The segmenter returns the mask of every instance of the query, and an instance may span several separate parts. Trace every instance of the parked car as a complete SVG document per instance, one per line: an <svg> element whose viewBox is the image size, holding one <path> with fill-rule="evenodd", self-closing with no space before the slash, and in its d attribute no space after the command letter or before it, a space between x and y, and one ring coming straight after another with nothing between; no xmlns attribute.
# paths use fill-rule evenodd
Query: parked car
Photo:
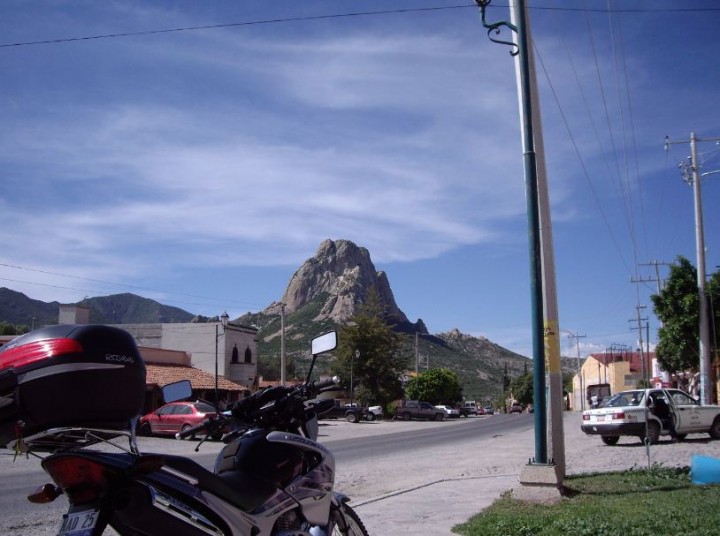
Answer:
<svg viewBox="0 0 720 536"><path fill-rule="evenodd" d="M181 401L164 405L153 412L147 414L140 418L137 427L140 435L172 435L200 424L206 419L215 418L217 414L213 406L205 402L195 401L196 402Z"/></svg>
<svg viewBox="0 0 720 536"><path fill-rule="evenodd" d="M436 405L435 407L438 409L445 411L446 416L450 418L459 418L460 416L460 412L456 409L446 405Z"/></svg>
<svg viewBox="0 0 720 536"><path fill-rule="evenodd" d="M607 445L615 445L621 436L637 436L642 442L657 443L661 435L667 435L678 440L684 439L688 433L708 433L712 439L720 440L720 405L701 405L689 394L677 389L659 389L641 389L617 393L606 400L599 408L583 411L581 430L589 435L600 435L602 441Z"/></svg>
<svg viewBox="0 0 720 536"><path fill-rule="evenodd" d="M475 401L466 401L462 404L461 408L465 410L466 414L466 416L469 415L478 415L478 407Z"/></svg>
<svg viewBox="0 0 720 536"><path fill-rule="evenodd" d="M477 415L484 415L486 414L486 410L484 407L480 406L478 406L477 409Z"/></svg>
<svg viewBox="0 0 720 536"><path fill-rule="evenodd" d="M368 407L368 412L365 418L369 421L373 421L377 419L381 419L383 416L383 411L382 406L378 405Z"/></svg>
<svg viewBox="0 0 720 536"><path fill-rule="evenodd" d="M510 407L509 409L509 413L511 414L516 413L521 413L523 412L523 408L521 404L517 403L513 403Z"/></svg>
<svg viewBox="0 0 720 536"><path fill-rule="evenodd" d="M483 408L484 414L489 415L494 415L495 411L493 407L491 406L486 406Z"/></svg>

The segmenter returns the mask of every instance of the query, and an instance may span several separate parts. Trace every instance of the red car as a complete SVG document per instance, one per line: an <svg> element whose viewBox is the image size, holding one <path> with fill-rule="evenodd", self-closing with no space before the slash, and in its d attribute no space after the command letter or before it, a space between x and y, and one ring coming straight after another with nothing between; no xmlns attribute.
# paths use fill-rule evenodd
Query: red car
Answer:
<svg viewBox="0 0 720 536"><path fill-rule="evenodd" d="M164 435L173 435L179 432L200 424L206 419L218 416L213 406L204 402L192 402L182 401L167 404L148 414L141 417L138 423L138 431L140 435L149 435L153 434Z"/></svg>

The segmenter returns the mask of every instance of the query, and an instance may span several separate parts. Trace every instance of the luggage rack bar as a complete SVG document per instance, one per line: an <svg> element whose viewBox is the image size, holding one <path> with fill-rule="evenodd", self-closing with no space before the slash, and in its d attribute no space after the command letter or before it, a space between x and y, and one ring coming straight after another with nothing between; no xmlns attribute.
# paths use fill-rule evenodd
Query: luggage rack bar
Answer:
<svg viewBox="0 0 720 536"><path fill-rule="evenodd" d="M133 434L128 430L118 430L72 427L60 427L46 430L8 443L7 448L18 453L43 452L54 452L78 449L101 443L107 443L123 450L120 446L110 442L109 440L124 436L128 438L131 450L133 450Z"/></svg>

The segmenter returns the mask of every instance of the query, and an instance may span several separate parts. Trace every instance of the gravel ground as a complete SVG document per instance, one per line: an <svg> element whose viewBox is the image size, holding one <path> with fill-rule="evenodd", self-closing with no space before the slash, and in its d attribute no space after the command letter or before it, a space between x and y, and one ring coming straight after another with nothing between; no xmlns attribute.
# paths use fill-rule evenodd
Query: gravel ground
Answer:
<svg viewBox="0 0 720 536"><path fill-rule="evenodd" d="M374 462L349 462L337 467L336 489L347 494L371 534L376 536L417 535L451 536L451 527L465 521L491 504L505 491L519 489L519 475L534 455L534 435L532 415L497 415L476 418L516 418L525 420L528 424L520 432L490 437L478 437L465 443L433 449L416 456L408 445L399 443L396 449ZM648 450L635 438L624 438L615 446L605 446L598 437L587 436L580 431L580 413L566 413L564 420L566 471L568 475L591 472L619 470L658 464L665 466L690 466L693 453L720 458L720 441L711 441L707 434L690 435L684 442L675 442L665 439ZM322 422L320 441L413 430L438 423L377 421L372 423L352 424L339 420ZM7 536L42 536L56 534L61 506L57 500L53 505L40 506L37 518L21 525L11 512L4 512L0 525L0 534ZM194 447L194 443L141 438L141 450L148 452L189 453ZM211 453L220 449L220 443L206 443L201 452ZM0 461L3 473L16 469L5 459ZM442 426L463 426L467 420L445 422ZM114 536L114 530L105 532Z"/></svg>

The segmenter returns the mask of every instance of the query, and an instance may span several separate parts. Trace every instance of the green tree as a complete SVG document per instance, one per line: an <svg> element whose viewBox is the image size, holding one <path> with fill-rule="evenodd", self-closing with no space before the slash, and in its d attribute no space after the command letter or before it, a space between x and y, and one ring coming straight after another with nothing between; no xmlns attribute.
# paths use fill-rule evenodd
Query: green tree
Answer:
<svg viewBox="0 0 720 536"><path fill-rule="evenodd" d="M712 344L716 357L718 354L718 349L720 346L720 271L716 271L711 277L706 288L709 296L710 313L711 321L711 332Z"/></svg>
<svg viewBox="0 0 720 536"><path fill-rule="evenodd" d="M406 394L409 399L422 400L435 404L454 404L462 400L462 388L456 373L448 369L440 368L435 369L431 369L410 380L407 385L405 390Z"/></svg>
<svg viewBox="0 0 720 536"><path fill-rule="evenodd" d="M16 325L5 322L0 322L0 334L5 335L20 335L29 332L29 327L25 325Z"/></svg>
<svg viewBox="0 0 720 536"><path fill-rule="evenodd" d="M676 263L671 265L670 274L661 292L651 296L656 316L662 321L663 325L658 331L659 341L655 351L658 362L662 369L671 373L688 370L697 370L699 366L699 303L697 279L697 270L686 258L679 256Z"/></svg>
<svg viewBox="0 0 720 536"><path fill-rule="evenodd" d="M375 402L386 408L391 401L396 400L402 396L401 376L406 368L407 359L401 356L401 336L392 329L392 325L388 323L385 309L376 291L371 289L366 300L346 325L341 326L338 333L339 339L335 362L332 367L333 372L341 377L343 385L348 389L354 388L356 393L361 393L366 402Z"/></svg>
<svg viewBox="0 0 720 536"><path fill-rule="evenodd" d="M534 390L533 387L533 377L532 373L526 373L512 380L510 384L510 388L514 398L520 403L525 405L533 403Z"/></svg>

